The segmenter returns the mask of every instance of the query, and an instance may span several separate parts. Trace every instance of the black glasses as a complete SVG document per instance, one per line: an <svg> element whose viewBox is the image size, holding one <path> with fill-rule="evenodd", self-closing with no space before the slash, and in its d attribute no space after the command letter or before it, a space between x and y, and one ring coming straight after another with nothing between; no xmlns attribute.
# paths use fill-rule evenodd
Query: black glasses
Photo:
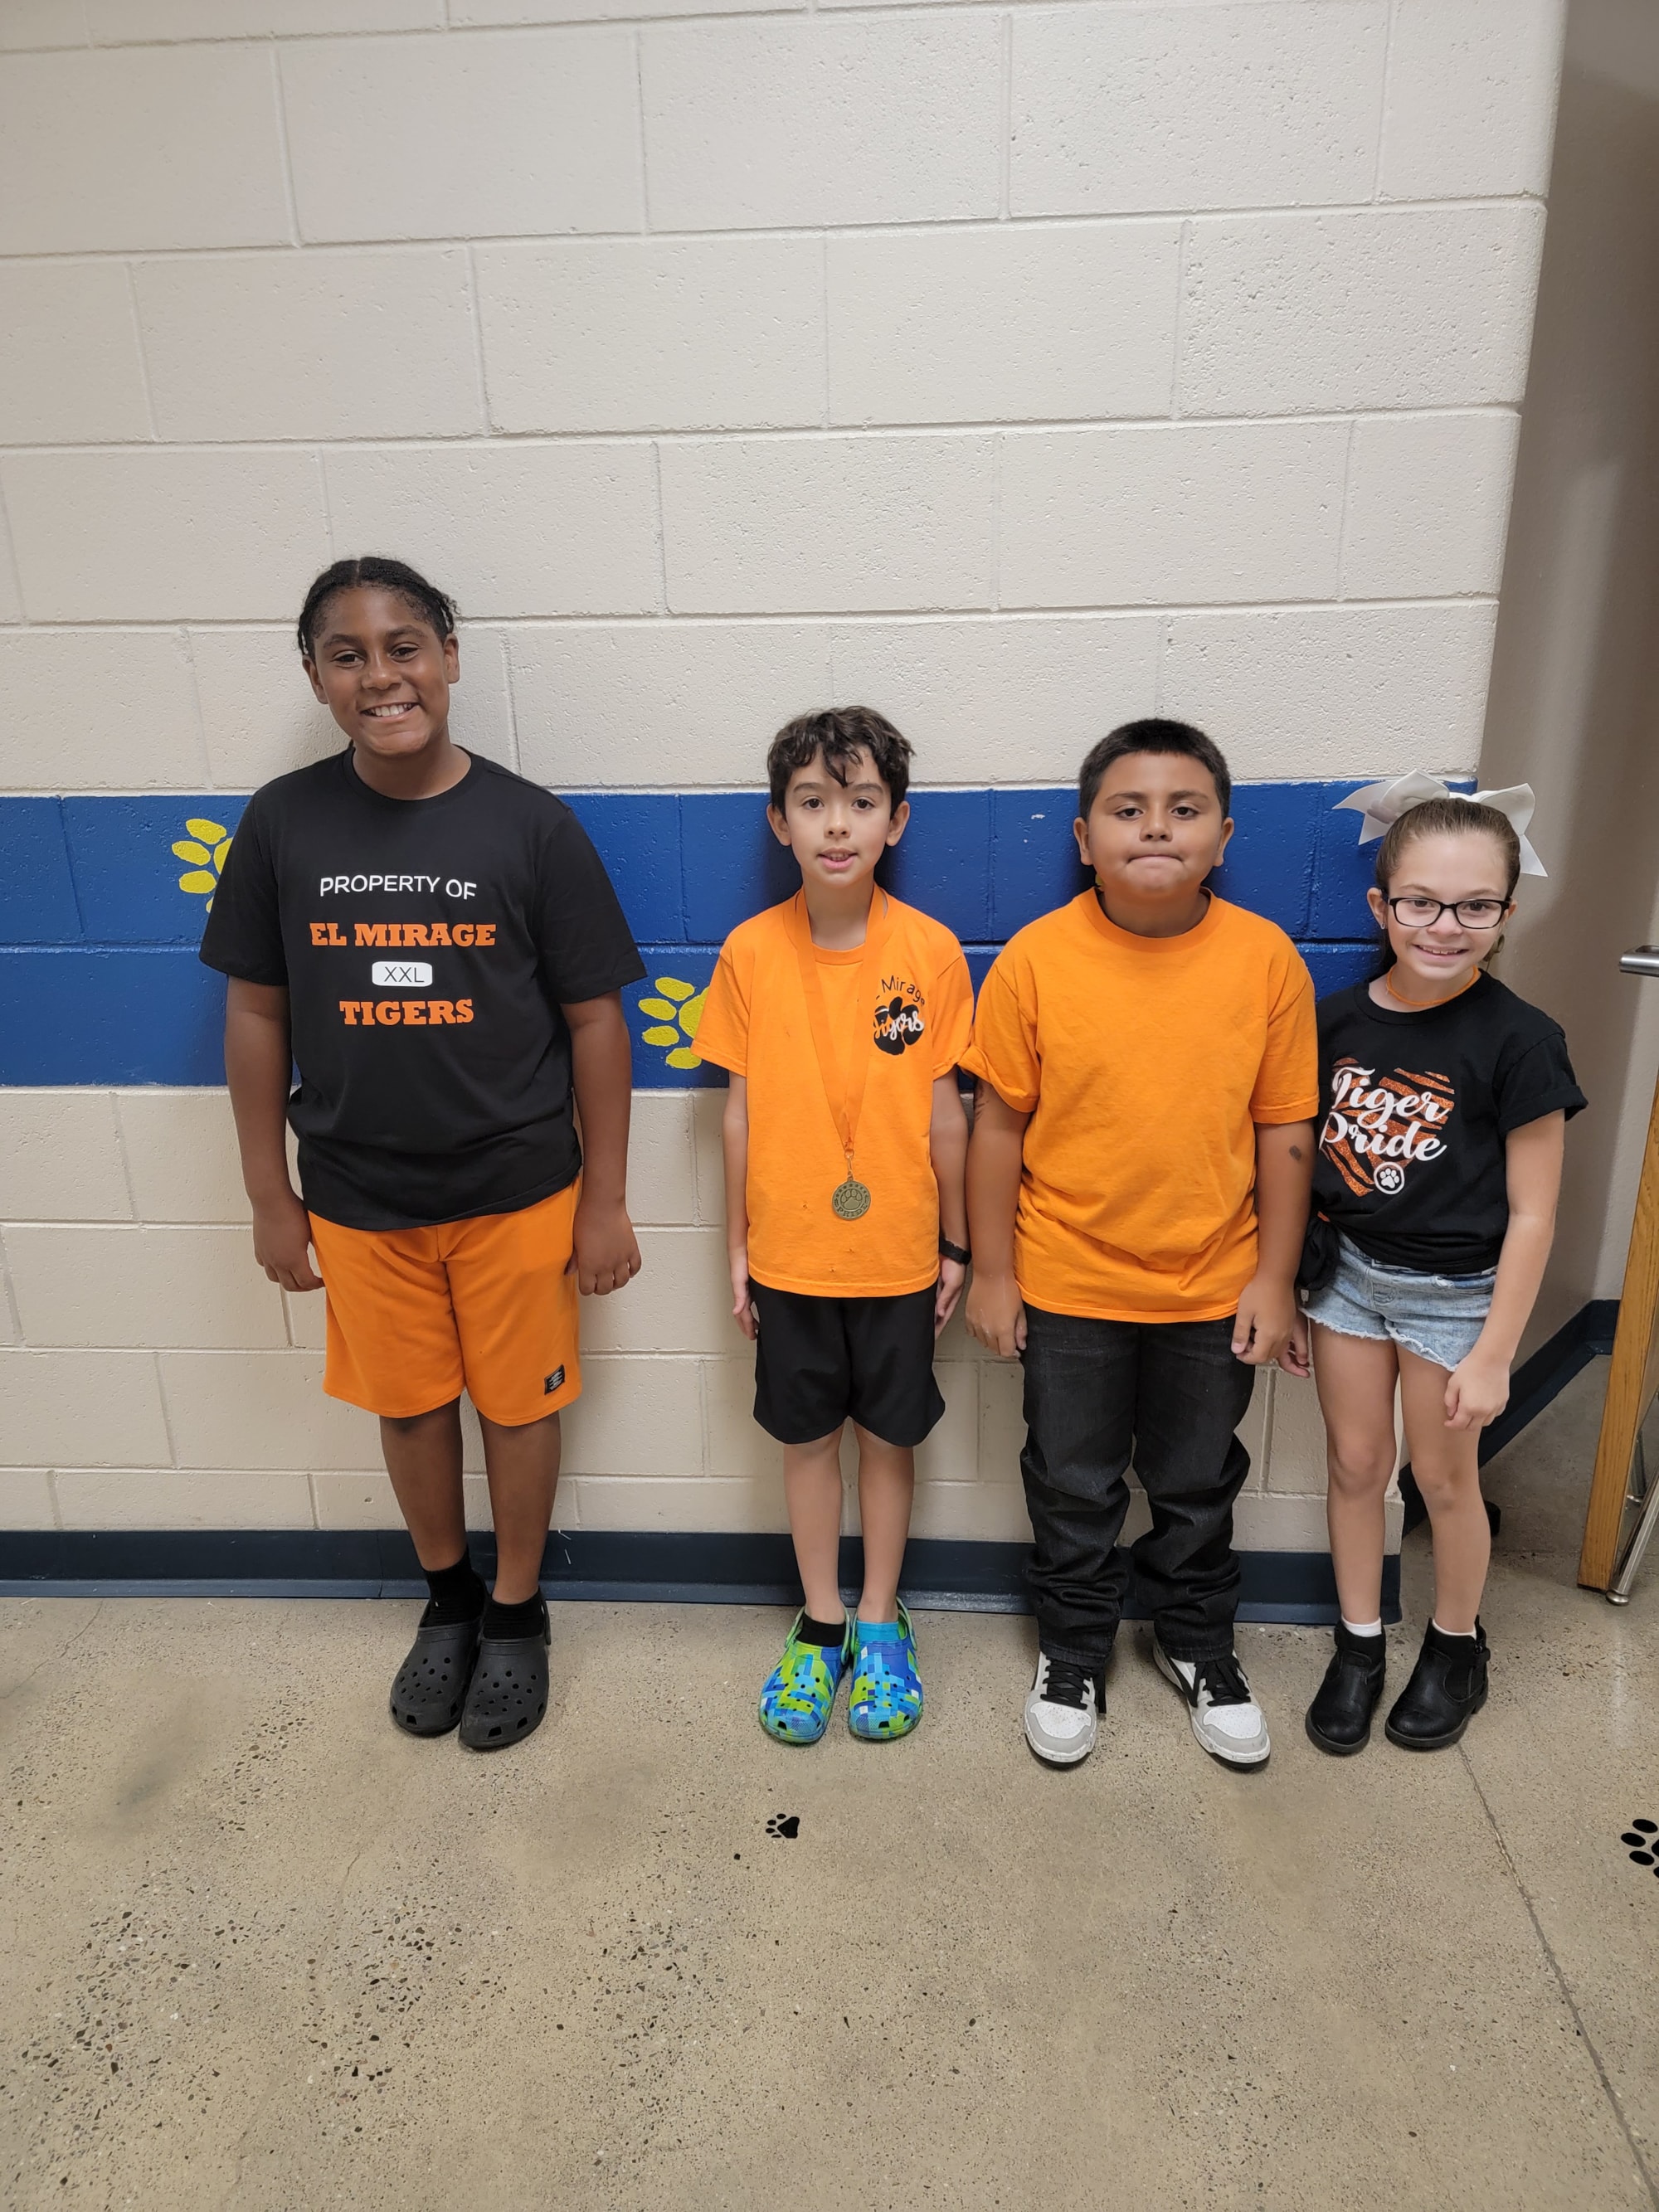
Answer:
<svg viewBox="0 0 1659 2212"><path fill-rule="evenodd" d="M1507 902L1489 897L1468 899L1458 902L1439 902L1427 896L1409 895L1387 899L1386 903L1398 922L1410 927L1432 927L1443 913L1452 910L1461 927L1471 931L1489 931L1499 926L1506 910Z"/></svg>

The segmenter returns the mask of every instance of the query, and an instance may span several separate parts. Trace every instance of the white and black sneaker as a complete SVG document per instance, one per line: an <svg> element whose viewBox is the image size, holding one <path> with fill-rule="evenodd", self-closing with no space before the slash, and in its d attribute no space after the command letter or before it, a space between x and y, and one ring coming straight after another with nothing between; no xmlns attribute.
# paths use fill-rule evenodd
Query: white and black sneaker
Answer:
<svg viewBox="0 0 1659 2212"><path fill-rule="evenodd" d="M1079 1763L1089 1756L1097 1741L1097 1713L1104 1709L1103 1667L1097 1671L1039 1653L1033 1684L1024 1706L1025 1733L1032 1752L1046 1763L1064 1766Z"/></svg>
<svg viewBox="0 0 1659 2212"><path fill-rule="evenodd" d="M1271 1747L1265 1715L1255 1701L1235 1652L1194 1662L1172 1659L1154 1636L1152 1648L1154 1662L1161 1674L1181 1692L1188 1704L1192 1729L1200 1746L1222 1763L1238 1767L1255 1767L1267 1760Z"/></svg>

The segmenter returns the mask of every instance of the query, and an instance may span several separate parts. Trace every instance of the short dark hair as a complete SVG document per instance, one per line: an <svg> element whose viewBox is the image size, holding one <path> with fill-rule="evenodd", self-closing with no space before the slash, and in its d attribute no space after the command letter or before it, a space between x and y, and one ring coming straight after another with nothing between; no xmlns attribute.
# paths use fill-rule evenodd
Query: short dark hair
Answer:
<svg viewBox="0 0 1659 2212"><path fill-rule="evenodd" d="M452 599L406 563L386 556L366 556L337 561L317 577L308 591L297 623L298 645L304 659L313 658L313 641L325 606L338 592L363 586L383 588L402 598L437 635L441 642L453 634L456 611Z"/></svg>
<svg viewBox="0 0 1659 2212"><path fill-rule="evenodd" d="M1191 757L1206 769L1212 780L1224 817L1230 814L1232 782L1226 760L1212 739L1196 727L1179 721L1153 717L1121 725L1093 745L1082 763L1079 781L1079 813L1087 819L1108 769L1124 756L1139 753Z"/></svg>
<svg viewBox="0 0 1659 2212"><path fill-rule="evenodd" d="M771 805L782 812L791 777L821 755L830 774L844 785L848 770L860 751L867 752L889 793L890 806L895 811L908 794L912 748L895 726L877 711L860 705L841 708L818 710L796 717L779 731L768 752L767 769Z"/></svg>

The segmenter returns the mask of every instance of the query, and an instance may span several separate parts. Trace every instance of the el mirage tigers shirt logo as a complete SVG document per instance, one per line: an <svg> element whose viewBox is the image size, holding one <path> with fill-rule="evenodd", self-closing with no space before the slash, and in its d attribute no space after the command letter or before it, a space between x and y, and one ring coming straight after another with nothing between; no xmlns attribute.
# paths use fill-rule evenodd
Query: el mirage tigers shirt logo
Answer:
<svg viewBox="0 0 1659 2212"><path fill-rule="evenodd" d="M876 1007L873 1040L878 1051L896 1058L921 1040L927 1028L921 1010L925 1001L916 985L890 975L883 979L882 996Z"/></svg>
<svg viewBox="0 0 1659 2212"><path fill-rule="evenodd" d="M1348 1054L1335 1060L1331 1073L1331 1102L1320 1137L1321 1149L1355 1196L1397 1194L1405 1189L1414 1167L1441 1158L1448 1150L1456 1099L1450 1078L1437 1071L1390 1070L1382 1073Z"/></svg>

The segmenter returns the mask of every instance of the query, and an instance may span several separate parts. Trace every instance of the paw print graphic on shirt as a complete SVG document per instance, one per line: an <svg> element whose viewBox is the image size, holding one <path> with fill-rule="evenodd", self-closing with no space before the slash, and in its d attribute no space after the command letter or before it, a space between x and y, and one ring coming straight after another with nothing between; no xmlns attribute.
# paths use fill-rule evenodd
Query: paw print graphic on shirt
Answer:
<svg viewBox="0 0 1659 2212"><path fill-rule="evenodd" d="M210 912L233 834L222 825L203 817L189 817L185 823L187 836L173 843L171 849L175 856L189 864L179 878L179 888L188 894L206 896L206 910Z"/></svg>
<svg viewBox="0 0 1659 2212"><path fill-rule="evenodd" d="M643 1042L665 1050L666 1066L679 1070L693 1069L702 1064L694 1047L708 993L675 977L659 976L654 979L654 995L642 997L636 1002L640 1011L652 1020L641 1032Z"/></svg>

